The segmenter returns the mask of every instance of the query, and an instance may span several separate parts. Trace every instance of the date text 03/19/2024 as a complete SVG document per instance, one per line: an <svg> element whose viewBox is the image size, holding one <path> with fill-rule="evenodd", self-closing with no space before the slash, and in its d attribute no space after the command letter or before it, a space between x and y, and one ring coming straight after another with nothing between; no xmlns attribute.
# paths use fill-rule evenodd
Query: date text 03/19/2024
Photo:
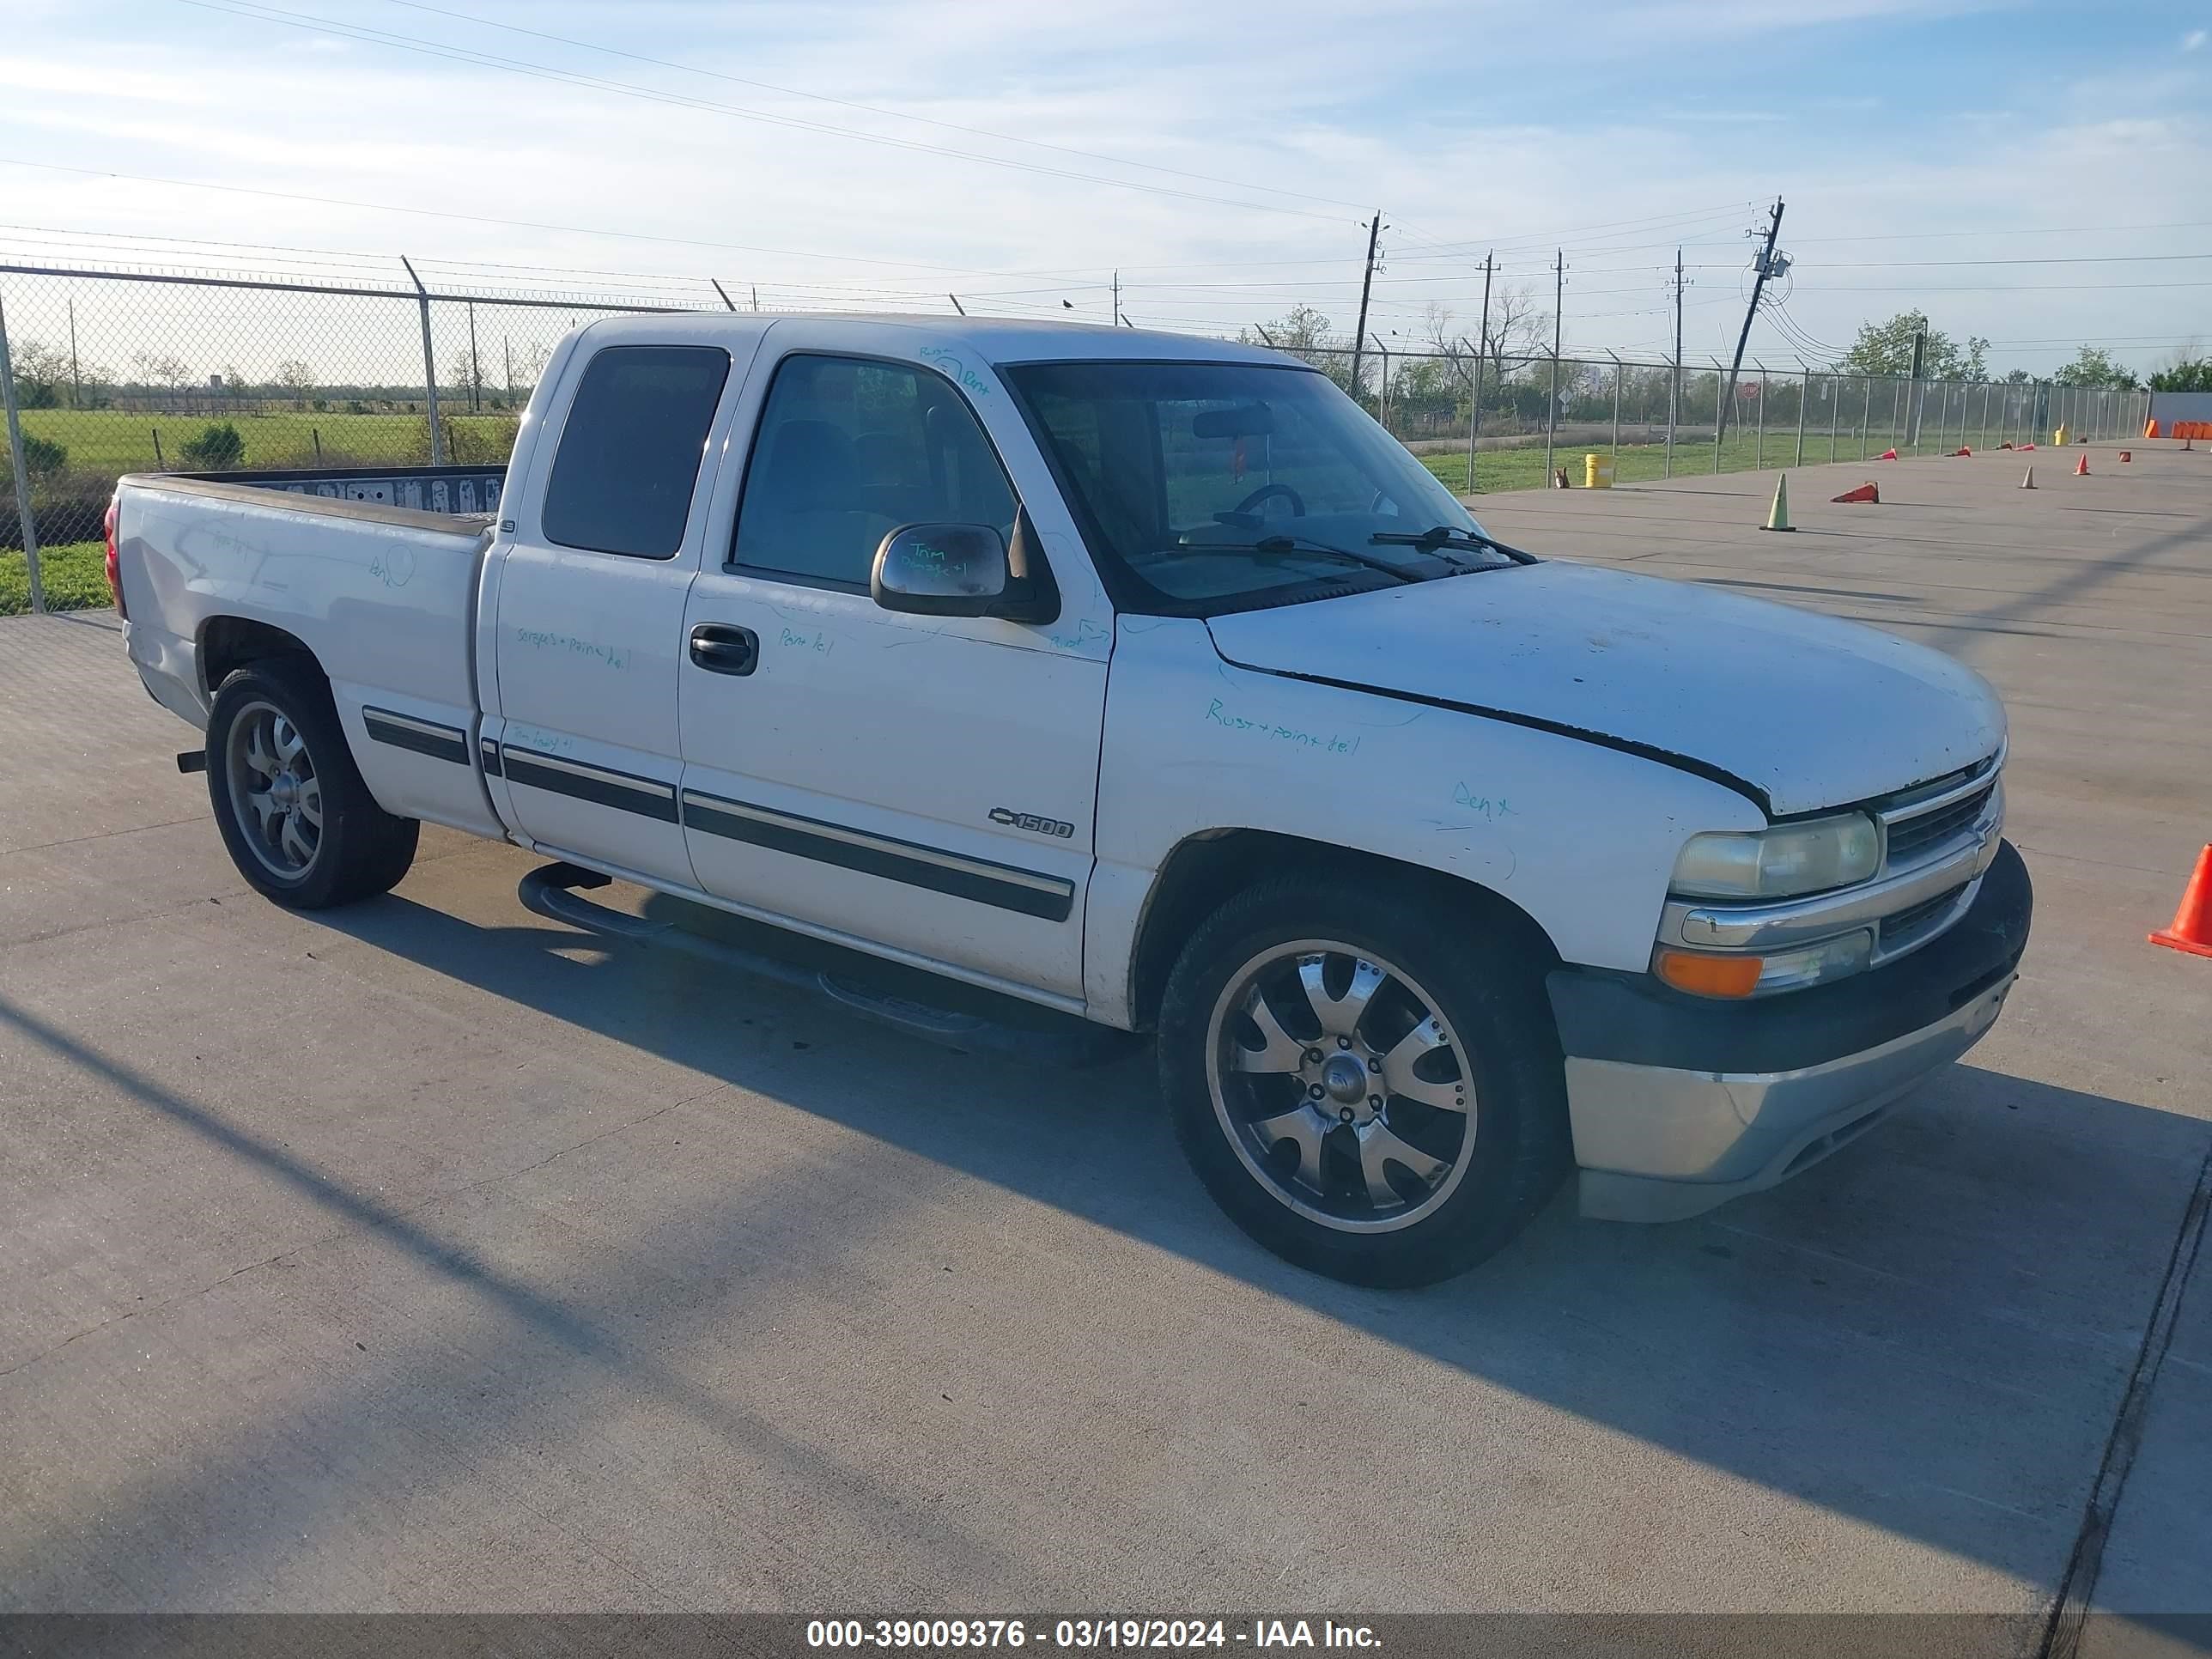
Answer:
<svg viewBox="0 0 2212 1659"><path fill-rule="evenodd" d="M1259 1619L1243 1626L1219 1619L937 1619L904 1620L815 1620L805 1626L809 1648L939 1650L958 1648L1045 1648L1071 1651L1245 1648L1261 1650L1304 1649L1373 1650L1381 1643L1369 1626L1304 1619Z"/></svg>

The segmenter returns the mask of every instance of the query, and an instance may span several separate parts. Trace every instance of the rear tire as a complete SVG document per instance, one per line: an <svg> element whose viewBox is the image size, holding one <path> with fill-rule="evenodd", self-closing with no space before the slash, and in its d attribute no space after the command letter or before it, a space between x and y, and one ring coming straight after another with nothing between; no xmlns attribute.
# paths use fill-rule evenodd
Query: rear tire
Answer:
<svg viewBox="0 0 2212 1659"><path fill-rule="evenodd" d="M1485 932L1480 915L1400 885L1311 878L1269 881L1233 897L1195 931L1165 986L1159 1029L1158 1064L1179 1139L1195 1172L1227 1214L1257 1242L1295 1264L1341 1280L1377 1286L1420 1285L1465 1272L1502 1247L1543 1207L1571 1161L1562 1062L1541 976L1546 963L1508 930Z"/></svg>
<svg viewBox="0 0 2212 1659"><path fill-rule="evenodd" d="M280 905L304 910L336 907L388 890L405 875L417 848L419 823L387 813L374 800L355 763L325 681L310 664L281 658L250 665L227 676L216 695L206 733L206 775L213 814L234 866L252 887Z"/></svg>

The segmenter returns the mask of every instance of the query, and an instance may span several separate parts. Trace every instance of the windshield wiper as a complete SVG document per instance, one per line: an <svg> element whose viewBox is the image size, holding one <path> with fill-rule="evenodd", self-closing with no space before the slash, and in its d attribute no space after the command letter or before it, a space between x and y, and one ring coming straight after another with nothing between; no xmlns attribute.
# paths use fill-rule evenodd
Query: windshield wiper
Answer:
<svg viewBox="0 0 2212 1659"><path fill-rule="evenodd" d="M1492 550L1516 563L1534 563L1534 556L1501 543L1480 532L1456 526L1439 525L1419 533L1382 532L1370 537L1370 543L1413 546L1423 551L1433 552L1446 546ZM1460 566L1462 570L1475 568L1471 566Z"/></svg>
<svg viewBox="0 0 2212 1659"><path fill-rule="evenodd" d="M1208 542L1181 544L1176 551L1216 551L1248 552L1277 556L1306 553L1337 557L1389 575L1401 582L1416 582L1422 578L1386 560L1324 543L1279 533L1249 543L1227 543Z"/></svg>

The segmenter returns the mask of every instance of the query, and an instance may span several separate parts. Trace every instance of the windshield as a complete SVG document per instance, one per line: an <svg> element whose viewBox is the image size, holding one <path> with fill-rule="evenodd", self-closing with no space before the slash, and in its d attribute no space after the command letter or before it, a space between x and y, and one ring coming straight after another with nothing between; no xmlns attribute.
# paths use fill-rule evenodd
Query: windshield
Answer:
<svg viewBox="0 0 2212 1659"><path fill-rule="evenodd" d="M1451 492L1320 373L1296 367L1198 362L1088 362L1007 366L1002 371L1025 402L1100 558L1126 573L1126 598L1179 611L1282 599L1314 585L1381 586L1504 562L1454 544L1409 545L1415 537L1439 528L1480 534Z"/></svg>

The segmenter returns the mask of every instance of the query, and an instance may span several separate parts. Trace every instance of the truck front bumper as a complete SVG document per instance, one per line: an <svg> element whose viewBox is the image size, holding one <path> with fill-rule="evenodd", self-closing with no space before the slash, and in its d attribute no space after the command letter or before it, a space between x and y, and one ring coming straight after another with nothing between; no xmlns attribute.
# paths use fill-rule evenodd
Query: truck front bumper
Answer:
<svg viewBox="0 0 2212 1659"><path fill-rule="evenodd" d="M1798 1173L1874 1124L1918 1080L1965 1053L1996 1021L2030 930L2032 886L2019 854L2007 842L1988 868L1968 911L1944 935L1896 962L1832 985L1735 1003L1678 994L1650 976L1564 966L1549 975L1548 988L1562 1042L1583 1213L1613 1220L1662 1221L1687 1218Z"/></svg>

